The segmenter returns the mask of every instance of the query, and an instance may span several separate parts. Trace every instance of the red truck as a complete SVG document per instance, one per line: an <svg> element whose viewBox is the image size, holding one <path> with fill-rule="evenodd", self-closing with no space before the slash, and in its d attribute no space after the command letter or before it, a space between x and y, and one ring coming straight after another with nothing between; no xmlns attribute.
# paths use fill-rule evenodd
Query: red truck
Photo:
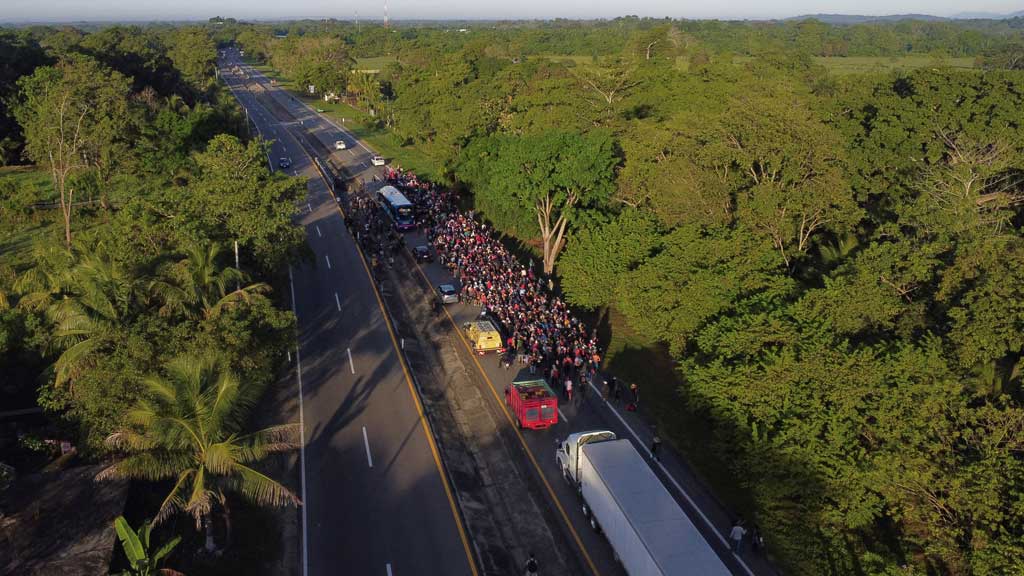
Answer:
<svg viewBox="0 0 1024 576"><path fill-rule="evenodd" d="M557 396L543 379L515 381L505 391L505 399L513 414L520 428L543 429L550 427L558 422L558 400Z"/></svg>

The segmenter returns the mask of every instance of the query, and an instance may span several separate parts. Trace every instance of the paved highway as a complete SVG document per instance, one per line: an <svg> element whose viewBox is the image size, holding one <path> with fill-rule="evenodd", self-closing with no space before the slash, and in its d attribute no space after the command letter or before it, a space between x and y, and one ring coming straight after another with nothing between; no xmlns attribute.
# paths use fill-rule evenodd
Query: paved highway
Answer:
<svg viewBox="0 0 1024 576"><path fill-rule="evenodd" d="M641 453L647 454L651 433L637 417L602 401L596 392L592 391L585 404L562 407L562 421L554 428L544 431L523 431L517 433L551 506L556 509L587 570L602 576L617 576L624 573L603 537L593 532L581 512L576 494L562 479L554 460L554 440L572 432L590 429L609 429L635 442ZM661 462L652 464L694 523L734 574L745 576L774 574L774 570L761 558L739 558L729 553L724 537L731 520L728 514L683 462L666 450ZM301 121L297 129L305 130L330 150L334 161L343 161L354 177L368 181L376 174L369 160L373 153L341 128L276 87L251 68L243 67L258 91ZM377 306L354 245L332 207L327 206L329 195L319 180L310 184L310 197L321 201L312 203L314 214L304 217L304 223L337 220L331 230L321 229L310 241L320 258L328 246L349 254L341 264L344 278L359 277L358 285L366 284L364 298L357 304L360 317L370 311L377 320L345 320L343 325L365 330L377 329L362 323L380 324ZM308 300L307 306L321 308L316 314L330 315L331 289L320 275L331 271L321 269L305 271L302 281L296 271L296 294ZM476 361L476 368L493 392L492 400L500 404L504 388L516 373L500 368L497 357L489 356ZM314 394L308 381L313 371L306 366L308 355L325 346L314 344L304 307L300 302L297 309L303 334L302 352L307 401ZM419 267L417 273L433 285L445 282L456 283L440 265L435 263ZM445 307L455 327L479 314L477 307L459 304ZM372 362L372 351L394 358L394 350L384 343L375 345L362 361ZM321 350L320 355L325 371L330 363L343 360L336 351ZM411 247L426 241L419 231L405 234L406 243ZM318 505L315 492L309 491L310 528L314 530L313 512ZM328 416L328 408L310 409L306 404L307 431L311 415ZM430 563L419 569L421 574L458 574L458 571L435 571ZM338 152L333 151L333 142L342 137L351 149ZM449 524L453 514L445 515L435 502L432 511ZM313 444L307 451L307 470L313 470L314 456L310 455ZM297 166L303 166L292 147L279 153L290 153ZM311 533L311 558L317 536ZM245 106L247 95L237 92ZM343 345L331 335L335 347ZM420 474L430 476L421 465ZM312 174L308 166L301 173ZM292 142L289 135L281 143ZM275 161L279 151L275 142ZM314 319L313 324L325 323Z"/></svg>
<svg viewBox="0 0 1024 576"><path fill-rule="evenodd" d="M434 445L362 259L345 227L336 202L296 137L307 126L333 150L333 141L344 138L353 150L334 152L335 160L363 179L371 177L370 151L249 70L234 71L241 63L236 52L228 51L221 62L221 75L263 137L272 143L268 158L275 169L282 157L291 161L287 174L309 178L307 199L297 218L306 231L316 262L295 265L291 271L293 304L299 327L297 390L301 389L300 417L304 426L304 448L301 462L304 538L302 554L303 575L348 574L394 576L438 574L457 576L477 574L467 540Z"/></svg>

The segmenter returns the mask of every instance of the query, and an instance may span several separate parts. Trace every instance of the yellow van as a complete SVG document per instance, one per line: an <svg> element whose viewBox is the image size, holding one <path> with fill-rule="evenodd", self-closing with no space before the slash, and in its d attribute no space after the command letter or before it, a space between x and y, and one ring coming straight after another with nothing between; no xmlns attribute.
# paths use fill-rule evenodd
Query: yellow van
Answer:
<svg viewBox="0 0 1024 576"><path fill-rule="evenodd" d="M492 322L488 320L479 320L463 324L463 330L473 349L478 355L483 355L489 352L503 353L505 351L501 334Z"/></svg>

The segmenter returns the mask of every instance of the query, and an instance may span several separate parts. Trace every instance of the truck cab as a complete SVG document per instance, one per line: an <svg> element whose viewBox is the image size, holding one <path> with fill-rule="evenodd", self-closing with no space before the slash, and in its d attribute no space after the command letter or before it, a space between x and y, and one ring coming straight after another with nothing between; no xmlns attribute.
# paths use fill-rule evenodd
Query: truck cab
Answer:
<svg viewBox="0 0 1024 576"><path fill-rule="evenodd" d="M578 485L578 478L579 455L581 447L591 442L612 441L618 439L614 432L603 430L594 430L575 433L571 434L561 441L556 451L556 460L564 477L570 484Z"/></svg>

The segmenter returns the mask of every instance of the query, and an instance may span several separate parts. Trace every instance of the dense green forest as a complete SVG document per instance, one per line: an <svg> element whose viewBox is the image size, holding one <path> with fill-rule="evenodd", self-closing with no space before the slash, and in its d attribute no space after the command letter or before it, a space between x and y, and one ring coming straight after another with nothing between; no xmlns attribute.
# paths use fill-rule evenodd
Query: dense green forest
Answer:
<svg viewBox="0 0 1024 576"><path fill-rule="evenodd" d="M285 351L294 345L294 318L277 286L287 263L303 252L304 235L292 221L296 201L305 195L304 181L270 172L265 143L249 139L245 118L233 97L215 78L216 44L203 28L147 28L114 26L87 33L71 28L0 31L0 120L5 168L0 169L0 400L5 412L40 406L46 416L4 426L0 458L25 476L53 458L53 439L73 443L80 459L96 462L123 455L103 476L178 481L152 485L142 493L171 492L162 504L142 499L125 514L162 520L181 510L205 525L213 513L226 513L225 492L264 504L295 502L286 489L247 467L268 453L291 446L295 431L286 426L243 436L250 411L284 365ZM204 443L188 445L170 421L204 431ZM231 453L232 462L206 468L217 454ZM217 397L216 410L202 405Z"/></svg>
<svg viewBox="0 0 1024 576"><path fill-rule="evenodd" d="M1024 417L1021 360L1024 349L1024 213L1024 20L886 23L830 26L814 21L771 23L675 21L626 18L603 22L557 22L391 28L330 21L252 25L220 19L198 28L31 29L0 33L0 113L6 162L47 165L45 182L3 178L4 244L0 278L2 369L78 432L84 446L99 453L143 388L140 377L213 347L245 381L264 382L290 338L291 321L255 283L245 298L209 277L210 269L229 270L223 250L238 239L250 279L270 281L302 241L287 219L301 185L268 174L258 144L241 142L239 114L211 77L215 43L236 43L288 79L345 94L368 122L435 163L437 176L462 190L498 229L543 252L569 302L582 309L614 311L671 357L682 383L673 398L680 411L707 424L701 446L730 471L782 570L794 574L1014 574L1024 572ZM44 157L46 116L63 93L91 100L88 145L55 170ZM934 58L914 69L839 76L814 57L908 57ZM91 203L69 212L35 207L63 190ZM388 57L379 73L359 72L358 58ZM975 70L947 67L942 57L973 58Z"/></svg>
<svg viewBox="0 0 1024 576"><path fill-rule="evenodd" d="M792 574L1010 574L1024 572L1024 418L1021 361L1024 345L1022 201L1024 196L1024 83L1021 19L973 24L910 22L831 26L812 21L777 23L678 22L626 19L597 23L562 22L471 27L466 33L444 28L362 28L329 22L234 27L235 37L254 59L266 61L283 76L338 89L406 146L431 155L442 178L472 194L475 206L500 229L541 251L571 302L582 308L619 311L633 329L663 344L678 368L680 413L700 416L708 425L702 449L712 451L743 489L778 561ZM915 55L933 55L936 60L916 69L838 76L814 57ZM350 73L342 81L317 74L317 50L329 50L334 63L387 55L393 59L378 74ZM940 56L971 56L977 69L952 69Z"/></svg>

